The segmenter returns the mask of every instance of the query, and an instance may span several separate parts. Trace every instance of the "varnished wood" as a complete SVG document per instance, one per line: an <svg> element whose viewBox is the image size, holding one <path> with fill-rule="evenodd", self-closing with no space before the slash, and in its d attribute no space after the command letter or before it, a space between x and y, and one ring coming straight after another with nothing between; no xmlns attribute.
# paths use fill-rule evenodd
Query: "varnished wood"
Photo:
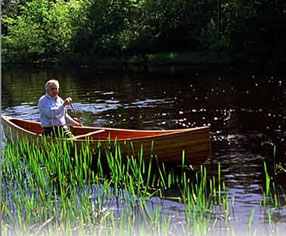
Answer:
<svg viewBox="0 0 286 236"><path fill-rule="evenodd" d="M105 130L103 129L99 130L96 130L85 134L79 135L72 137L76 140L79 140L83 138L92 137L93 135L105 132Z"/></svg>
<svg viewBox="0 0 286 236"><path fill-rule="evenodd" d="M99 141L103 147L115 142L119 144L122 153L130 156L131 155L138 156L142 147L144 158L148 159L152 156L156 155L159 161L175 163L181 163L182 152L185 151L185 164L198 164L204 162L211 153L211 147L209 135L210 130L209 126L185 129L165 130L138 130L124 129L83 126L75 126L71 127L71 130L75 138L74 142L79 146L81 146L83 142L88 142L91 151L96 153L98 148ZM27 138L32 141L35 140L39 141L41 138L42 129L39 122L25 120L6 116L2 116L2 123L4 126L4 130L7 137L11 136L19 138ZM48 141L52 141L56 139L47 138Z"/></svg>

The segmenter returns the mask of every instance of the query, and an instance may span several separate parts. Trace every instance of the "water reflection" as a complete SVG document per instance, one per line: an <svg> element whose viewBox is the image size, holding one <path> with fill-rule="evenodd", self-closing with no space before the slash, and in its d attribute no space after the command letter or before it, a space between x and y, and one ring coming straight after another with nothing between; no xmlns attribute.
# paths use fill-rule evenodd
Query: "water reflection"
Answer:
<svg viewBox="0 0 286 236"><path fill-rule="evenodd" d="M264 182L263 177L263 161L272 158L273 142L277 147L277 159L285 157L286 114L285 105L286 83L283 82L284 75L273 75L261 70L255 71L247 69L241 70L218 70L220 71L191 69L179 71L173 70L166 73L155 69L150 73L143 73L115 71L94 71L86 69L69 70L49 69L34 70L30 69L11 69L3 71L2 88L2 114L34 120L40 119L37 106L38 99L44 92L44 85L47 80L55 78L60 81L60 93L62 97L72 96L74 103L74 107L85 125L106 126L110 127L144 129L168 129L200 126L212 124L212 131L211 135L213 150L213 157L206 162L209 173L216 173L217 164L221 163L223 179L230 188L230 196L235 196L234 212L239 216L238 225L242 223L247 224L251 208L260 215L254 219L254 224L264 223L265 217L265 212L261 211L260 204L262 198L261 191ZM181 206L173 202L164 202L165 212L172 212L179 220ZM275 219L285 221L286 213L280 210Z"/></svg>

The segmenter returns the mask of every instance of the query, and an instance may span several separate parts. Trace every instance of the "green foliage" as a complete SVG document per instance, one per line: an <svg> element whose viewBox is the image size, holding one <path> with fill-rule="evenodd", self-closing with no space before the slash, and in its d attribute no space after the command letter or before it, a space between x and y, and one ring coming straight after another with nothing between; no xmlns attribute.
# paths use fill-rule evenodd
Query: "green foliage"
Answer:
<svg viewBox="0 0 286 236"><path fill-rule="evenodd" d="M73 37L75 30L70 19L70 5L74 7L74 3L67 4L62 0L58 0L54 2L46 0L34 0L21 7L21 14L14 18L6 16L3 17L3 23L7 26L8 34L3 36L3 55L5 60L12 61L35 60L45 58L52 58L56 56L66 54L70 49L70 42Z"/></svg>
<svg viewBox="0 0 286 236"><path fill-rule="evenodd" d="M8 17L3 19L4 24L7 24L8 30L8 35L3 35L3 57L7 60L11 61L15 61L23 59L24 60L28 58L28 57L39 56L43 53L44 46L43 37L40 35L43 33L37 24L29 24L24 17L19 17L15 20Z"/></svg>
<svg viewBox="0 0 286 236"><path fill-rule="evenodd" d="M222 48L224 44L223 40L221 37L220 33L216 24L212 18L211 21L211 22L207 25L205 29L202 29L200 37L200 40L202 47L206 49L210 49L212 53L218 53Z"/></svg>
<svg viewBox="0 0 286 236"><path fill-rule="evenodd" d="M138 23L140 26L138 37L134 46L138 51L149 52L171 51L183 49L187 51L194 42L189 42L195 40L193 36L192 19L194 16L192 10L195 5L188 1L176 0L172 1L164 0L146 0L142 1L141 8L140 20Z"/></svg>
<svg viewBox="0 0 286 236"><path fill-rule="evenodd" d="M221 1L220 12L217 4L213 1L185 0L73 0L66 1L62 0L50 1L46 0L17 0L3 2L2 30L3 58L6 62L26 62L43 60L74 61L78 63L92 62L94 58L136 56L140 55L147 59L146 54L151 53L188 52L197 52L203 50L215 54L228 54L233 57L240 56L247 58L264 58L271 61L278 61L285 60L284 48L286 51L284 31L286 24L286 2L281 0L273 1L258 0L254 1L235 0L231 1Z"/></svg>
<svg viewBox="0 0 286 236"><path fill-rule="evenodd" d="M73 42L75 53L93 55L99 55L103 56L111 54L118 54L125 45L128 40L128 30L129 20L128 16L133 6L132 1L118 0L100 0L94 1L90 0L81 1L82 9L83 9L82 14L84 19L81 21Z"/></svg>

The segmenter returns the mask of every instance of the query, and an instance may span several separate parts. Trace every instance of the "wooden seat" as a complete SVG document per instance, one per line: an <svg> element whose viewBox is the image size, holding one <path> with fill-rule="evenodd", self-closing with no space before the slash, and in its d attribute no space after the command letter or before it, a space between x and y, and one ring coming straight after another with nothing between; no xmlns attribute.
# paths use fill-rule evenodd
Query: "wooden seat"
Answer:
<svg viewBox="0 0 286 236"><path fill-rule="evenodd" d="M106 131L103 129L100 130L98 130L90 132L85 134L74 136L73 139L79 139L91 136L92 135L102 133Z"/></svg>

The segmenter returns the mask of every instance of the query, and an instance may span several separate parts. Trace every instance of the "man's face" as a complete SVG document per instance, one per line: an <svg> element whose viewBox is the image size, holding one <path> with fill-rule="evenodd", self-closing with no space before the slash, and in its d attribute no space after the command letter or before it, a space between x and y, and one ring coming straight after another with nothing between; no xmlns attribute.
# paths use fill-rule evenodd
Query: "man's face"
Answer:
<svg viewBox="0 0 286 236"><path fill-rule="evenodd" d="M49 93L47 94L54 98L56 98L58 96L59 92L59 88L56 88L58 87L54 84L52 84L49 88L47 93Z"/></svg>

